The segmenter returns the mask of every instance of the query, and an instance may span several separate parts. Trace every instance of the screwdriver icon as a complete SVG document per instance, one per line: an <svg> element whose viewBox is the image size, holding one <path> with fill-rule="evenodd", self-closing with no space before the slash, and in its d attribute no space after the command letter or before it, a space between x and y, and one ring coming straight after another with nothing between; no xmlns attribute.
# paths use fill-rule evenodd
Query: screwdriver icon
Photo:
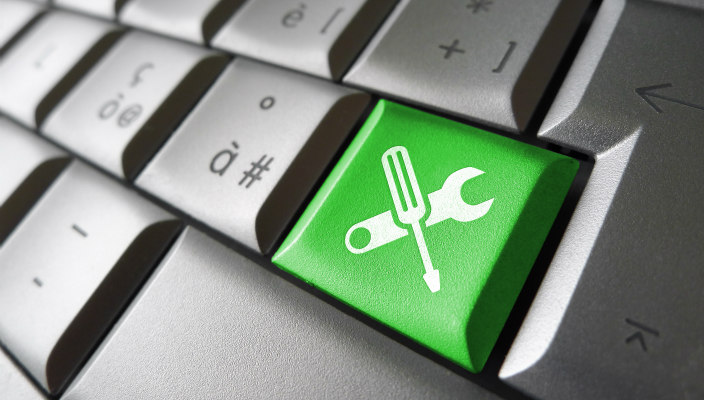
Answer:
<svg viewBox="0 0 704 400"><path fill-rule="evenodd" d="M395 146L387 150L382 157L382 163L396 213L399 220L403 225L410 225L414 234L425 270L423 277L429 289L434 293L440 290L439 271L433 268L420 224L421 219L426 215L426 205L420 190L407 149L402 146Z"/></svg>

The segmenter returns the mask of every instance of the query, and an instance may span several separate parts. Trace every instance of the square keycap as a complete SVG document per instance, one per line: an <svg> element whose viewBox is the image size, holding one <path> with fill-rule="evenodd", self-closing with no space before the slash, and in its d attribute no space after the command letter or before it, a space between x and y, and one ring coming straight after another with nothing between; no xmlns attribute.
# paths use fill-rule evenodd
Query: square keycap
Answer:
<svg viewBox="0 0 704 400"><path fill-rule="evenodd" d="M478 372L483 367L570 186L578 168L578 162L571 158L393 103L381 100L272 259L275 264L366 314L393 328L471 371Z"/></svg>

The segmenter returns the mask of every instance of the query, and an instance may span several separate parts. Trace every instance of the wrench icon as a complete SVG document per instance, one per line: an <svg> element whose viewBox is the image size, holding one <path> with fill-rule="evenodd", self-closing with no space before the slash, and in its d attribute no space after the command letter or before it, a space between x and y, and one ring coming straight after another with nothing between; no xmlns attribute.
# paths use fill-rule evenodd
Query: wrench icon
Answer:
<svg viewBox="0 0 704 400"><path fill-rule="evenodd" d="M488 212L495 198L492 198L476 205L466 204L461 196L461 188L465 182L485 172L472 167L466 167L451 174L444 182L441 188L429 194L430 214L424 225L428 227L448 219L452 219L459 222L468 222L482 217ZM394 221L391 211L389 210L353 225L348 230L345 237L345 244L348 250L355 254L361 254L401 238L408 235L408 231L398 227ZM361 248L354 247L350 241L352 233L359 229L366 229L370 234L369 244Z"/></svg>

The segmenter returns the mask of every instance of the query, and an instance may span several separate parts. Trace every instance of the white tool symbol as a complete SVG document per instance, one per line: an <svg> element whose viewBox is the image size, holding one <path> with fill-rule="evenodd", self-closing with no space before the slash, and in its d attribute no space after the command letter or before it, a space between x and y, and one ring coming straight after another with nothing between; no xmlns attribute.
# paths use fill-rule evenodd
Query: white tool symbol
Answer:
<svg viewBox="0 0 704 400"><path fill-rule="evenodd" d="M423 277L429 289L434 293L440 290L439 271L433 267L420 223L427 211L426 204L419 187L407 149L402 146L396 146L387 150L382 157L382 163L398 220L405 226L410 226L417 243L425 270ZM466 204L461 195L461 188L466 181L484 173L476 168L466 167L452 173L444 182L442 188L427 195L431 213L425 221L425 227L450 219L460 222L468 222L482 217L488 212L495 198L493 198L476 205ZM355 254L361 254L406 236L408 232L407 228L401 228L396 225L391 211L387 211L353 225L346 233L345 244L348 250ZM350 241L352 233L359 229L366 229L370 235L369 243L362 248L355 248Z"/></svg>

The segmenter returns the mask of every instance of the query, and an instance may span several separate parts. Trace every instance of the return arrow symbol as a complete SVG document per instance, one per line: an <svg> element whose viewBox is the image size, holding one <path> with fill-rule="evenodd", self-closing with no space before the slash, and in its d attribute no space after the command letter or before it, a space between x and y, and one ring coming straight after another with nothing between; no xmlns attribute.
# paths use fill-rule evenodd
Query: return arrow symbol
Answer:
<svg viewBox="0 0 704 400"><path fill-rule="evenodd" d="M652 98L656 98L686 106L704 111L704 106L702 106L687 102L670 97L655 93L656 90L665 88L669 88L673 86L670 82L665 84L643 87L634 89L636 93L653 108L656 112L661 113L664 111L659 107L655 103Z"/></svg>
<svg viewBox="0 0 704 400"><path fill-rule="evenodd" d="M659 332L656 330L643 324L630 319L626 317L625 322L639 330L628 337L624 340L628 344L634 340L637 340L640 344L641 347L644 352L647 352L647 348L644 337L643 332L648 333L656 337L659 337Z"/></svg>

